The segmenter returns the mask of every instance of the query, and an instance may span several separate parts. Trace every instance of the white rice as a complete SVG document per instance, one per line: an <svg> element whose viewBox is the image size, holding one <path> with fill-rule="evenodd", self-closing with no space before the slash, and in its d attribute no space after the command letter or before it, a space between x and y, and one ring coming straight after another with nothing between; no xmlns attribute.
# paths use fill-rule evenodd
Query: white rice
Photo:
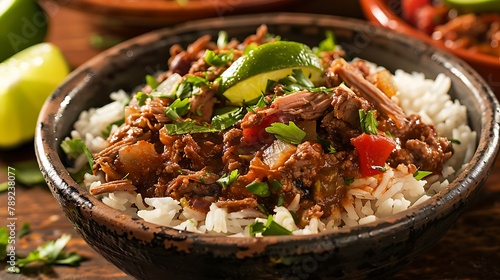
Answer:
<svg viewBox="0 0 500 280"><path fill-rule="evenodd" d="M297 196L287 208L281 206L274 209L273 220L296 235L309 234L335 230L342 227L352 227L373 222L379 219L405 210L426 200L436 193L446 188L456 172L461 170L462 166L470 160L476 147L476 133L468 126L466 107L460 104L458 100L453 101L448 94L451 83L449 78L441 74L437 76L435 80L427 79L421 73L407 73L398 69L394 75L399 91L396 98L406 114L417 113L421 115L424 122L435 125L439 136L443 136L460 141L461 145L453 144L455 153L445 166L441 176L433 175L417 182L406 166L401 165L396 168L387 167L387 171L378 176L354 180L349 186L345 197L342 201L340 209L336 209L327 221L312 219L305 228L299 229L295 223L291 211L297 211L301 196ZM169 197L159 198L146 198L145 202L150 206L146 208L139 193L116 192L99 196L106 205L156 224L199 233L222 234L236 237L249 236L249 225L256 221L267 222L265 215L254 209L246 209L228 214L227 209L219 208L214 204L210 206L210 210L206 215L188 207L183 208L179 202ZM101 108L82 112L70 136L83 139L90 151L96 153L109 145L102 134L108 125L121 119L123 115L123 106L128 98L126 92L120 91L111 95L113 102ZM103 179L102 174L94 175L86 174L82 184L86 187L100 184ZM85 162L83 158L76 162L76 170Z"/></svg>

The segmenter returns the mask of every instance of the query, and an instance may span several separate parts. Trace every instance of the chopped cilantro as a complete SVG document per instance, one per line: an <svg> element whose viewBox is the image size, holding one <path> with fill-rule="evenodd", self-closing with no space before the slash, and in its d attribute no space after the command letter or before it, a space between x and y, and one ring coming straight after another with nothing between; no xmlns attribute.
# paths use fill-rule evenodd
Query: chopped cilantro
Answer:
<svg viewBox="0 0 500 280"><path fill-rule="evenodd" d="M166 128L169 135L179 134L196 133L208 133L219 132L230 127L243 118L243 108L236 108L230 111L223 114L214 116L210 125L206 123L199 125L193 120L187 120L183 122L169 124L165 124L165 128Z"/></svg>
<svg viewBox="0 0 500 280"><path fill-rule="evenodd" d="M71 235L65 234L59 238L55 240L48 242L34 250L29 253L27 257L23 258L19 258L17 264L19 268L21 268L31 263L39 262L47 264L57 264L74 266L78 265L83 259L83 257L73 252L67 253L63 251L64 248L71 238Z"/></svg>
<svg viewBox="0 0 500 280"><path fill-rule="evenodd" d="M281 195L279 195L278 198L277 205L278 207L283 205L284 201L284 197Z"/></svg>
<svg viewBox="0 0 500 280"><path fill-rule="evenodd" d="M226 188L234 182L239 177L239 173L238 169L234 169L236 170L232 170L229 174L225 174L220 178L216 181L216 182L222 186L222 188Z"/></svg>
<svg viewBox="0 0 500 280"><path fill-rule="evenodd" d="M252 193L260 197L266 197L270 196L270 192L268 184L265 182L260 182L254 181L246 186L246 189Z"/></svg>
<svg viewBox="0 0 500 280"><path fill-rule="evenodd" d="M135 97L137 101L139 106L141 106L145 105L146 100L151 97L149 95L140 91L136 93Z"/></svg>
<svg viewBox="0 0 500 280"><path fill-rule="evenodd" d="M269 127L265 128L265 131L274 135L278 139L288 143L297 145L301 143L306 136L306 132L297 127L294 122L290 121L288 125L279 122L273 123Z"/></svg>
<svg viewBox="0 0 500 280"><path fill-rule="evenodd" d="M377 131L378 123L373 113L373 110L368 110L370 111L366 112L362 109L359 110L360 123L362 132L369 134L378 134L378 129Z"/></svg>
<svg viewBox="0 0 500 280"><path fill-rule="evenodd" d="M205 133L216 132L217 130L211 127L207 124L199 125L193 120L187 120L183 122L169 124L165 124L165 127L169 135L181 134L194 133Z"/></svg>
<svg viewBox="0 0 500 280"><path fill-rule="evenodd" d="M227 64L227 63L232 61L233 57L234 56L232 51L227 52L229 53L221 54L215 54L215 52L211 50L207 50L205 54L205 62L206 62L211 65L216 66L222 66Z"/></svg>
<svg viewBox="0 0 500 280"><path fill-rule="evenodd" d="M431 171L423 171L417 170L413 175L413 177L417 180L421 180L429 175L433 174L432 173Z"/></svg>
<svg viewBox="0 0 500 280"><path fill-rule="evenodd" d="M146 82L152 89L156 89L156 87L160 84L156 79L154 76L150 75L146 75L145 80L146 78Z"/></svg>
<svg viewBox="0 0 500 280"><path fill-rule="evenodd" d="M216 129L217 131L221 131L226 129L232 126L244 117L243 111L243 107L237 107L225 113L219 115L215 115L212 119L211 123L212 127Z"/></svg>
<svg viewBox="0 0 500 280"><path fill-rule="evenodd" d="M354 178L352 177L347 177L345 178L344 179L344 183L347 187L348 186L352 183L354 182Z"/></svg>
<svg viewBox="0 0 500 280"><path fill-rule="evenodd" d="M460 145L461 143L462 142L457 139L449 139L449 140L452 144L456 144Z"/></svg>
<svg viewBox="0 0 500 280"><path fill-rule="evenodd" d="M281 189L283 185L283 181L279 182L281 181L273 180L271 183L271 189L273 192L277 192Z"/></svg>
<svg viewBox="0 0 500 280"><path fill-rule="evenodd" d="M335 146L334 148L331 144L328 148L329 153L336 153L336 151Z"/></svg>
<svg viewBox="0 0 500 280"><path fill-rule="evenodd" d="M169 118L173 120L177 120L180 116L184 116L188 111L190 107L189 98L182 99L178 98L177 99L173 101L170 105L165 108L165 113Z"/></svg>
<svg viewBox="0 0 500 280"><path fill-rule="evenodd" d="M181 99L188 98L195 94L199 92L201 86L210 86L210 82L205 78L204 78L197 76L192 75L188 75L177 87L176 91L176 96Z"/></svg>
<svg viewBox="0 0 500 280"><path fill-rule="evenodd" d="M288 235L292 235L292 232L282 226L273 220L273 216L269 214L266 224L263 223L258 221L255 222L250 225L250 236L254 236L258 233L260 233L264 236L271 236Z"/></svg>
<svg viewBox="0 0 500 280"><path fill-rule="evenodd" d="M83 182L83 175L86 173L90 173L92 169L94 164L94 160L92 155L84 143L83 140L78 138L72 139L66 138L68 139L63 140L60 146L67 156L72 160L76 159L83 154L87 157L88 165L84 166L79 172L72 174L73 178L78 182Z"/></svg>
<svg viewBox="0 0 500 280"><path fill-rule="evenodd" d="M325 33L326 37L324 40L319 43L318 47L314 49L315 52L318 56L321 52L328 51L334 51L336 48L335 37L332 31L331 30L327 30Z"/></svg>

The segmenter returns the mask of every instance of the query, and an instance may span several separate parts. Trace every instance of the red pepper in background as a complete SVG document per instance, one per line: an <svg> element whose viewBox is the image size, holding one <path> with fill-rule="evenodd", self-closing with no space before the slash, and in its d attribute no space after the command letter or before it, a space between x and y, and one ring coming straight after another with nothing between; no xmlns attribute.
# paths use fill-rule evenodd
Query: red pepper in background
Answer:
<svg viewBox="0 0 500 280"><path fill-rule="evenodd" d="M360 169L361 175L364 177L376 175L382 172L375 167L384 167L387 160L391 153L396 147L395 142L390 138L381 134L376 135L363 133L357 137L351 139L351 143L355 148L358 153Z"/></svg>

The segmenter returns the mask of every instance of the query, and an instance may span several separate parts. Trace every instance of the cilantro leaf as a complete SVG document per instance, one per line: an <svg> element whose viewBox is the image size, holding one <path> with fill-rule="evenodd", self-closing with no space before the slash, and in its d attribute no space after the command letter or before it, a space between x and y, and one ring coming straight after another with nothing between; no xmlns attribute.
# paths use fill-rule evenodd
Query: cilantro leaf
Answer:
<svg viewBox="0 0 500 280"><path fill-rule="evenodd" d="M203 123L205 124L198 124L193 120L188 120L181 122L169 124L165 124L165 128L166 128L169 135L181 134L194 133L208 133L219 132L226 129L230 127L243 118L243 107L239 108L236 108L228 112L213 117L211 124Z"/></svg>
<svg viewBox="0 0 500 280"><path fill-rule="evenodd" d="M169 124L165 124L165 127L169 135L181 134L194 133L206 133L215 132L216 130L206 124L202 125L198 125L194 120L187 120L183 122Z"/></svg>
<svg viewBox="0 0 500 280"><path fill-rule="evenodd" d="M146 100L151 97L149 95L140 91L136 93L135 97L137 101L139 106L141 106L145 105Z"/></svg>
<svg viewBox="0 0 500 280"><path fill-rule="evenodd" d="M238 169L233 169L229 174L225 174L219 178L216 182L222 186L222 188L226 188L230 185L235 181L236 181L240 174L239 173Z"/></svg>
<svg viewBox="0 0 500 280"><path fill-rule="evenodd" d="M160 84L156 79L154 76L150 75L146 75L145 80L146 78L146 82L152 89L156 89L156 87Z"/></svg>
<svg viewBox="0 0 500 280"><path fill-rule="evenodd" d="M213 117L211 123L212 127L219 131L225 130L226 129L232 126L244 117L243 111L243 107L239 107L223 114L217 115Z"/></svg>
<svg viewBox="0 0 500 280"><path fill-rule="evenodd" d="M288 143L297 145L301 143L306 136L306 132L297 127L294 122L290 121L288 125L279 122L273 123L269 127L265 128L265 131L274 135L278 139Z"/></svg>
<svg viewBox="0 0 500 280"><path fill-rule="evenodd" d="M332 31L331 30L327 30L325 36L326 34L326 38L322 41L320 42L318 46L318 50L319 52L328 51L334 51L336 48L335 37Z"/></svg>
<svg viewBox="0 0 500 280"><path fill-rule="evenodd" d="M357 112L359 112L360 123L362 132L369 134L378 134L378 123L373 113L373 110L368 110L370 111L366 112L362 109L361 109Z"/></svg>
<svg viewBox="0 0 500 280"><path fill-rule="evenodd" d="M176 92L176 96L181 99L188 98L200 91L200 87L203 86L210 86L210 82L206 79L201 77L192 75L188 75L177 87Z"/></svg>
<svg viewBox="0 0 500 280"><path fill-rule="evenodd" d="M205 54L205 62L206 62L210 65L217 66L221 66L225 65L233 60L233 52L232 50L227 53L216 54L215 52L211 50L207 50Z"/></svg>
<svg viewBox="0 0 500 280"><path fill-rule="evenodd" d="M60 146L65 153L71 160L76 160L82 153L87 157L88 165L83 166L81 170L70 175L78 182L83 182L83 175L86 173L90 173L92 169L94 164L94 160L92 155L84 143L82 139L76 138L72 139L68 138L63 140Z"/></svg>
<svg viewBox="0 0 500 280"><path fill-rule="evenodd" d="M282 226L274 221L272 215L269 215L266 223L264 226L264 223L257 221L253 223L249 226L250 228L250 235L255 237L256 233L262 233L263 236L269 236L288 235L292 235L292 232Z"/></svg>
<svg viewBox="0 0 500 280"><path fill-rule="evenodd" d="M298 69L294 69L291 74L284 78L279 80L277 83L282 85L282 90L287 94L291 94L300 91L307 90L314 93L328 93L333 91L333 89L322 86L317 88L310 79L304 74L302 70Z"/></svg>
<svg viewBox="0 0 500 280"><path fill-rule="evenodd" d="M432 173L431 171L423 171L417 170L413 175L413 177L417 180L421 180L429 175L433 174Z"/></svg>
<svg viewBox="0 0 500 280"><path fill-rule="evenodd" d="M252 193L260 197L266 197L270 196L270 192L268 184L265 182L260 182L254 181L246 186L245 188Z"/></svg>
<svg viewBox="0 0 500 280"><path fill-rule="evenodd" d="M48 242L34 250L29 253L27 257L18 259L17 265L21 268L31 263L39 262L47 264L57 264L70 265L74 266L79 264L83 259L83 257L75 253L69 253L63 252L64 247L65 247L71 238L71 235L67 234L63 234L60 238Z"/></svg>
<svg viewBox="0 0 500 280"><path fill-rule="evenodd" d="M184 116L188 111L190 107L190 105L189 98L182 99L178 98L172 102L169 106L165 108L165 113L169 118L173 120L177 120L180 116Z"/></svg>

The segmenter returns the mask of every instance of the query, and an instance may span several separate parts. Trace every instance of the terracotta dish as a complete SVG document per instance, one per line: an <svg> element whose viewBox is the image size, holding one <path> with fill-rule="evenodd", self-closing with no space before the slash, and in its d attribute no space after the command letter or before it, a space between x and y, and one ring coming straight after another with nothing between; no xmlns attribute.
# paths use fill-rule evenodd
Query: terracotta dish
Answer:
<svg viewBox="0 0 500 280"><path fill-rule="evenodd" d="M500 97L500 58L487 55L458 48L454 49L448 48L440 41L433 40L430 36L412 26L400 17L401 4L399 0L394 1L382 0L360 0L361 6L367 19L379 25L396 31L425 41L433 45L450 52L469 63L475 70L479 72L482 76L492 88L495 93Z"/></svg>
<svg viewBox="0 0 500 280"><path fill-rule="evenodd" d="M73 8L96 16L101 24L110 27L124 27L128 26L137 27L160 27L196 19L212 17L222 17L243 12L248 13L278 7L296 0L213 0L209 1L201 0L187 0L183 1L169 0L64 0L51 0L59 4Z"/></svg>
<svg viewBox="0 0 500 280"><path fill-rule="evenodd" d="M328 16L300 14L260 14L248 16L218 18L193 22L143 35L109 49L75 70L47 101L40 115L35 140L36 152L41 169L54 196L77 231L96 251L125 272L140 279L269 279L308 278L312 279L384 277L396 271L432 245L449 229L488 176L499 148L500 107L490 88L471 67L453 56L419 40L357 20ZM333 31L339 44L343 47L349 57L360 57L384 66L391 71L398 69L421 72L434 79L440 72L448 75L452 82L451 96L460 100L468 109L470 126L477 132L477 148L469 163L447 189L415 207L376 222L336 232L299 236L272 236L261 238L232 238L191 233L155 225L124 214L105 205L78 185L68 173L60 143L69 133L80 112L91 107L101 106L109 102L107 93L122 89L130 91L143 82L144 75L166 68L170 45L177 44L185 45L208 33L215 38L222 28L231 36L241 39L255 32L256 28L265 22L271 32L289 40L299 41L314 46L322 40L327 29Z"/></svg>

